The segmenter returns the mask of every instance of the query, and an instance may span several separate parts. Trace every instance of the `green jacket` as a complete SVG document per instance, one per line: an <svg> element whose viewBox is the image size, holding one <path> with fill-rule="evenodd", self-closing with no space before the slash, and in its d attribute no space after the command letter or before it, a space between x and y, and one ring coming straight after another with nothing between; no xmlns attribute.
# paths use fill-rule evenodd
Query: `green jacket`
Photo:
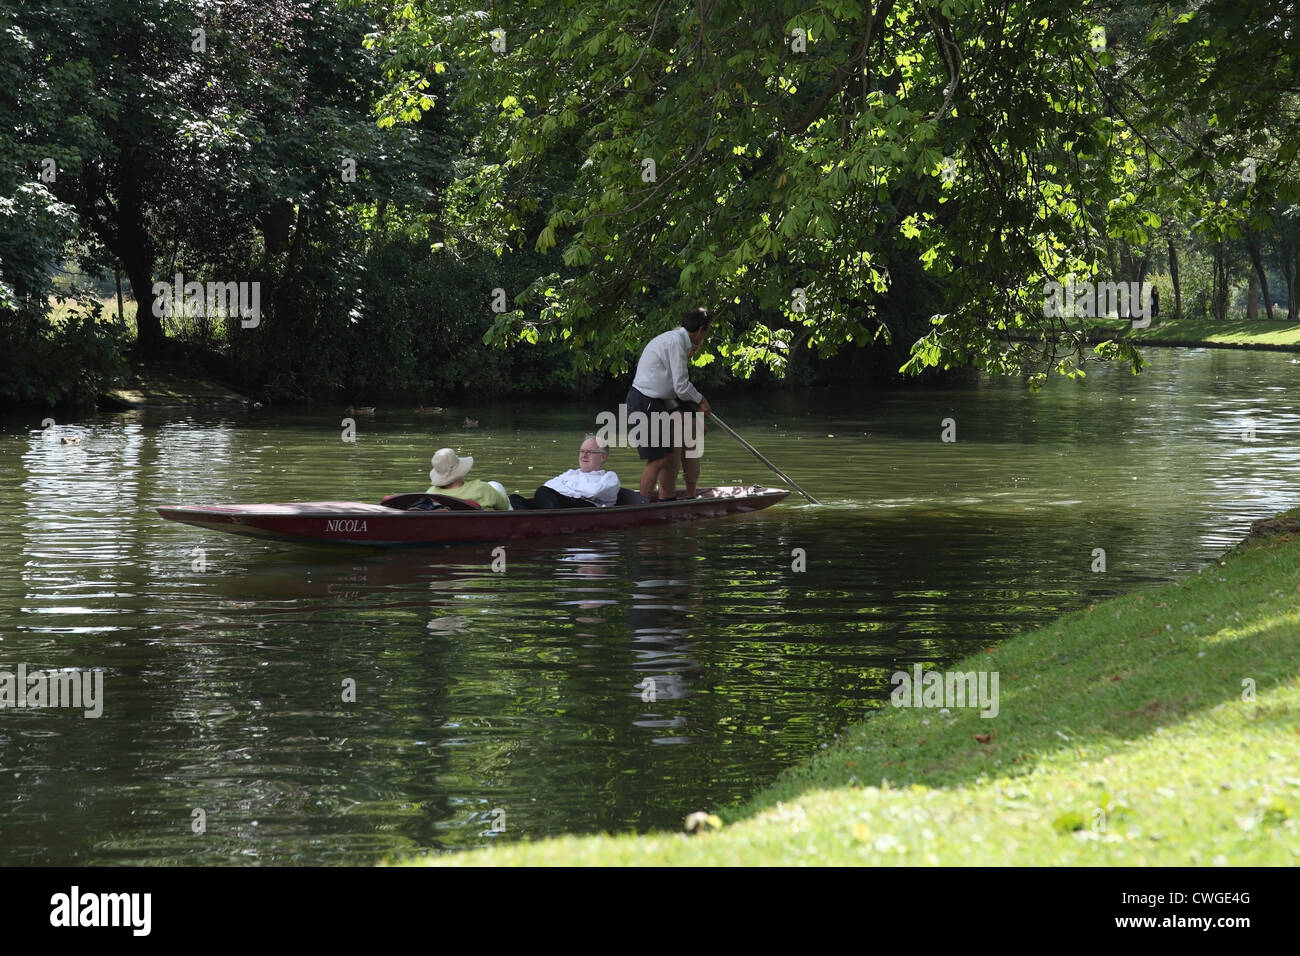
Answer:
<svg viewBox="0 0 1300 956"><path fill-rule="evenodd" d="M508 498L492 486L479 479L468 479L458 488L430 487L425 494L438 494L476 502L483 510L504 511L511 510Z"/></svg>

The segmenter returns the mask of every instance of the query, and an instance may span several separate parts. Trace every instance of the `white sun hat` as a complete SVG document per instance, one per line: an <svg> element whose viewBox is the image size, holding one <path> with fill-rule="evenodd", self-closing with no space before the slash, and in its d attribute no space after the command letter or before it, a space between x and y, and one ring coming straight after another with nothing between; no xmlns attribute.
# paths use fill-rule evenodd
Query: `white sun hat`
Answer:
<svg viewBox="0 0 1300 956"><path fill-rule="evenodd" d="M451 482L464 477L472 468L475 460L471 457L460 458L452 448L441 448L432 457L432 468L429 473L431 483L436 487L444 487Z"/></svg>

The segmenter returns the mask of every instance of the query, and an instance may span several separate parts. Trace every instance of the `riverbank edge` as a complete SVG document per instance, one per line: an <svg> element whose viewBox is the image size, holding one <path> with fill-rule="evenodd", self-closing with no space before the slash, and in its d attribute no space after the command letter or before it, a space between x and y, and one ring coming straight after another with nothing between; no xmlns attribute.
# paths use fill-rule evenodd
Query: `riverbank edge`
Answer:
<svg viewBox="0 0 1300 956"><path fill-rule="evenodd" d="M950 671L999 673L999 714L985 719L971 708L894 708L883 705L742 804L720 809L699 835L663 833L563 837L465 852L386 861L406 865L1296 865L1300 856L1300 606L1300 513L1299 509L1253 524L1251 535L1219 560L1173 584L1110 598L951 665Z"/></svg>
<svg viewBox="0 0 1300 956"><path fill-rule="evenodd" d="M1203 348L1300 353L1300 325L1287 325L1260 319L1232 321L1224 324L1224 330L1210 336L1179 334L1179 327L1206 326L1207 322L1188 320L1169 320L1165 323L1138 329L1132 328L1130 320L1094 320L1087 326L1085 337L1087 344L1096 345L1106 341L1122 342L1142 346L1153 346L1175 348ZM1263 339L1278 336L1292 340L1277 342ZM1167 334L1172 327L1174 335ZM1243 339L1236 342L1232 337Z"/></svg>
<svg viewBox="0 0 1300 956"><path fill-rule="evenodd" d="M153 361L136 357L131 361L129 374L121 385L103 390L98 397L98 407L104 411L155 408L246 408L254 405L253 400L237 391L210 373L173 362Z"/></svg>
<svg viewBox="0 0 1300 956"><path fill-rule="evenodd" d="M1215 349L1295 353L1300 352L1300 345L1256 343L1221 342L1210 340L1176 339L1151 339L1131 337L1127 338L1097 333L1090 333L1085 341L1090 345L1096 345L1108 341L1121 341L1148 347L1175 348L1208 348Z"/></svg>

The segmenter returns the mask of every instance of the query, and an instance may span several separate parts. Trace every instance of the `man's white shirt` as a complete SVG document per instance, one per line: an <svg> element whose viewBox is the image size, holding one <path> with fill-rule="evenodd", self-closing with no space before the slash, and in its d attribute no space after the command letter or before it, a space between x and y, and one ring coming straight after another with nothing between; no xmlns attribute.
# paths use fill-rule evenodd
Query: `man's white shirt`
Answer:
<svg viewBox="0 0 1300 956"><path fill-rule="evenodd" d="M690 339L687 329L679 327L654 337L645 347L639 361L633 387L650 398L667 399L681 399L698 403L703 396L691 383L688 376L689 363Z"/></svg>
<svg viewBox="0 0 1300 956"><path fill-rule="evenodd" d="M603 469L584 472L579 468L569 470L546 482L545 486L569 497L590 499L601 506L609 506L615 504L620 488L620 482L615 472Z"/></svg>

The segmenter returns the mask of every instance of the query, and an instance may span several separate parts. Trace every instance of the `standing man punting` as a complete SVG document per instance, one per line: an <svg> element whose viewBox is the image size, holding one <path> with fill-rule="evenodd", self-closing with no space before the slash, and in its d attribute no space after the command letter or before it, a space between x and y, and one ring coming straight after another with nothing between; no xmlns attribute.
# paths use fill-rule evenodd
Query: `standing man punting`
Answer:
<svg viewBox="0 0 1300 956"><path fill-rule="evenodd" d="M679 401L693 402L704 415L710 412L709 403L691 383L688 376L689 360L692 350L703 341L712 318L707 308L695 308L686 313L679 327L656 336L644 347L627 400L628 414L639 411L648 414L675 410ZM660 445L647 444L638 447L638 454L646 463L639 484L640 493L651 499L658 483L660 500L670 499L676 496L676 475L681 466L681 449L660 435ZM655 440L650 435L646 443Z"/></svg>

